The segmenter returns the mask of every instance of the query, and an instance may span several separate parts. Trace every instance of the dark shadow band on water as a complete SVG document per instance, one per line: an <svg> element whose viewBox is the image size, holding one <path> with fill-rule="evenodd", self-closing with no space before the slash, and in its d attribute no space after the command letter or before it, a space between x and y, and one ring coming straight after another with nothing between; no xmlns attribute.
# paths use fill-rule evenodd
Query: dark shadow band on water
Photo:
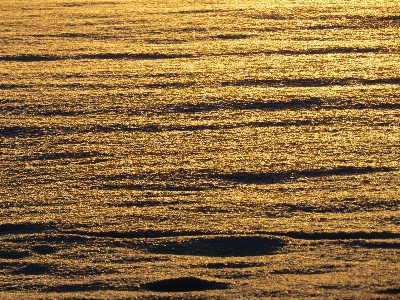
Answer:
<svg viewBox="0 0 400 300"><path fill-rule="evenodd" d="M357 240L348 241L347 246L353 247L357 247L369 249L400 249L400 244L399 242L385 241L369 241L357 239Z"/></svg>
<svg viewBox="0 0 400 300"><path fill-rule="evenodd" d="M216 9L198 9L188 10L170 11L165 14L179 14L183 15L190 14L197 14L195 15L202 14L219 14L227 12L234 12L241 11L241 9L218 9L214 8Z"/></svg>
<svg viewBox="0 0 400 300"><path fill-rule="evenodd" d="M246 79L233 81L229 81L221 82L221 86L235 86L244 87L248 86L261 87L319 87L338 86L361 85L384 85L382 84L400 85L400 78L394 77L396 78L361 79L363 78L329 78L325 79L315 78L300 78L270 79Z"/></svg>
<svg viewBox="0 0 400 300"><path fill-rule="evenodd" d="M124 231L96 231L76 230L73 229L69 230L61 231L65 234L76 236L98 237L121 238L129 239L154 238L179 237L190 237L195 236L214 235L217 233L212 232L197 230L185 230L181 231L169 230L146 230Z"/></svg>
<svg viewBox="0 0 400 300"><path fill-rule="evenodd" d="M122 289L108 283L102 282L96 282L98 281L90 283L74 284L66 284L50 286L46 288L44 288L44 291L49 292L55 292L59 293L68 292L86 292L95 291L116 290L120 290ZM133 286L128 289L132 291L138 290L138 288Z"/></svg>
<svg viewBox="0 0 400 300"><path fill-rule="evenodd" d="M400 103L356 103L348 105L348 108L355 109L363 110L364 109L385 110L400 110ZM344 109L347 107L337 107L340 109Z"/></svg>
<svg viewBox="0 0 400 300"><path fill-rule="evenodd" d="M20 234L41 233L50 230L52 230L56 228L56 224L51 222L49 223L10 223L0 224L0 235L15 234Z"/></svg>
<svg viewBox="0 0 400 300"><path fill-rule="evenodd" d="M190 185L168 184L105 184L100 187L105 190L128 190L147 191L151 190L152 191L165 191L186 192L203 191L213 189L217 187L212 184L196 184Z"/></svg>
<svg viewBox="0 0 400 300"><path fill-rule="evenodd" d="M140 116L148 114L155 114L162 115L168 113L182 113L189 114L194 113L209 112L223 110L265 110L270 111L293 110L320 108L323 104L326 108L321 98L310 98L308 99L297 99L285 101L269 100L262 101L260 100L234 101L220 101L193 103L167 104L162 106L150 107L145 109L139 108L136 109L127 107L109 107L95 110L93 109L89 110L84 108L78 109L75 107L62 107L56 108L52 105L29 104L25 105L5 103L0 103L0 113L16 115L36 115L52 117L53 116L74 116L114 114L135 116ZM167 84L157 84L166 86L162 88L175 88L172 82ZM387 106L395 110L396 107ZM181 88L179 83L177 88Z"/></svg>
<svg viewBox="0 0 400 300"><path fill-rule="evenodd" d="M206 280L194 277L181 277L177 278L165 279L147 283L140 286L146 290L150 290L160 292L179 292L200 291L211 290L226 289L230 286L228 283Z"/></svg>
<svg viewBox="0 0 400 300"><path fill-rule="evenodd" d="M374 79L358 78L294 78L272 79L255 79L253 78L219 82L219 85L223 87L274 87L278 88L289 87L318 87L341 86L350 86L361 85L365 86L382 85L400 85L400 78L396 77L391 78L378 78ZM129 85L86 84L82 84L78 83L70 84L45 85L45 86L60 89L77 89L84 90L103 89L108 90L113 88L126 89L138 88L157 89L180 89L199 86L197 82L168 82L164 83L153 83L138 85ZM28 85L24 84L20 85L10 84L0 84L0 90L27 88L35 88L35 85Z"/></svg>
<svg viewBox="0 0 400 300"><path fill-rule="evenodd" d="M84 292L109 291L138 291L139 287L132 284L127 283L123 285L119 282L110 282L110 280L105 281L107 282L96 281L85 283L57 284L57 281L44 285L45 284L33 283L28 283L23 286L25 289L34 290L38 292L45 293L75 293ZM35 270L35 266L27 266L26 271L16 272L15 275L55 275L50 269L47 273L45 270L46 266L37 266ZM4 291L20 291L22 287L15 285L11 285L2 289ZM77 298L73 297L68 299L87 299L88 298ZM80 275L87 277L87 274L83 275L84 274ZM66 299L64 294L63 300ZM59 276L63 274L57 274ZM70 275L73 276L74 274Z"/></svg>
<svg viewBox="0 0 400 300"><path fill-rule="evenodd" d="M326 265L309 267L291 268L280 269L276 269L271 272L271 274L282 274L305 275L324 274L341 271L338 267L332 264L330 265Z"/></svg>
<svg viewBox="0 0 400 300"><path fill-rule="evenodd" d="M361 53L366 53L364 54L373 53L391 53L395 51L386 48L378 47L368 47L364 48L350 47L332 47L330 48L319 48L300 50L281 50L277 51L265 52L265 54L271 54L294 55L309 55L332 54L340 54ZM310 29L316 29L311 27Z"/></svg>
<svg viewBox="0 0 400 300"><path fill-rule="evenodd" d="M379 17L379 20L386 21L400 21L400 15L389 15L387 16Z"/></svg>
<svg viewBox="0 0 400 300"><path fill-rule="evenodd" d="M3 126L1 127L0 128L0 136L5 137L12 138L21 137L19 138L32 137L40 137L46 134L50 134L54 133L54 131L49 129L50 128L35 126L13 126L5 127L7 126Z"/></svg>
<svg viewBox="0 0 400 300"><path fill-rule="evenodd" d="M187 255L201 256L224 257L258 256L272 254L282 249L286 245L286 241L284 239L270 236L216 236L210 237L198 237L181 240L177 240L148 243L144 245L144 248L151 253L162 254Z"/></svg>
<svg viewBox="0 0 400 300"><path fill-rule="evenodd" d="M381 47L368 47L364 48L350 47L332 47L328 48L314 48L298 50L288 49L272 50L245 52L216 53L208 54L208 56L237 56L241 57L250 56L254 56L258 55L265 56L279 55L284 56L297 56L314 55L337 54L398 54L400 50ZM336 28L345 30L346 26L333 26L331 27L327 26L319 25L314 27L313 26L306 28L313 30L335 29ZM273 32L282 31L282 28L278 28L266 28L262 31Z"/></svg>
<svg viewBox="0 0 400 300"><path fill-rule="evenodd" d="M334 109L343 110L349 109L364 110L396 110L400 109L400 103L392 102L379 103L361 102L356 102L346 99L324 99L315 97L300 99L278 100L212 100L208 102L200 102L192 103L188 102L173 104L158 105L154 107L142 108L120 107L110 107L94 109L90 109L73 107L54 107L54 105L27 104L15 103L8 101L0 102L0 113L11 115L36 115L49 117L62 116L75 116L98 115L113 114L134 116L153 115L162 115L171 113L190 114L227 110L239 111L244 110L261 110L265 111L306 110ZM149 84L145 87L158 88L185 88L188 84L174 83ZM19 88L22 86L15 86L11 85L10 88ZM273 124L280 124L276 122Z"/></svg>
<svg viewBox="0 0 400 300"><path fill-rule="evenodd" d="M22 259L30 256L31 255L29 251L19 250L5 249L7 250L0 250L0 259Z"/></svg>
<svg viewBox="0 0 400 300"><path fill-rule="evenodd" d="M262 173L252 172L223 173L211 174L210 177L239 183L250 184L268 184L289 182L303 177L308 178L331 176L340 176L355 175L368 174L382 172L390 172L394 169L386 167L374 167L368 166L364 167L344 166L343 166L332 169L320 169L296 171Z"/></svg>
<svg viewBox="0 0 400 300"><path fill-rule="evenodd" d="M71 152L49 153L43 153L32 155L27 156L23 156L18 159L21 161L35 161L54 160L62 160L67 159L71 160L92 158L96 158L104 155L98 152L93 152L79 151L77 152Z"/></svg>
<svg viewBox="0 0 400 300"><path fill-rule="evenodd" d="M287 49L279 50L269 50L256 52L230 53L210 53L202 54L180 53L94 53L70 55L40 54L32 54L6 55L0 56L0 61L21 62L42 62L51 61L74 60L147 60L170 59L177 59L198 58L210 56L242 56L265 55L283 55L287 56L304 55L340 54L348 54L355 53L360 54L364 53L367 54L374 53L378 54L391 53L395 53L399 52L392 49L377 47L368 47L364 48L348 47L334 47L332 48L315 48L300 50L291 50ZM209 37L212 39L233 40L251 38L253 35L242 34L222 34ZM65 37L81 37L72 35L65 34Z"/></svg>
<svg viewBox="0 0 400 300"><path fill-rule="evenodd" d="M15 89L24 88L28 88L31 86L24 84L0 84L0 90L6 90Z"/></svg>
<svg viewBox="0 0 400 300"><path fill-rule="evenodd" d="M150 230L128 231L95 231L97 232L82 230L65 230L63 234L70 235L85 236L99 238L124 239L126 243L120 244L125 247L127 242L130 247L144 250L150 253L161 254L187 255L200 256L227 257L238 257L257 256L274 254L282 249L288 242L286 238L276 236L255 234L237 235L221 235L220 233L195 230L191 231L172 231Z"/></svg>
<svg viewBox="0 0 400 300"><path fill-rule="evenodd" d="M246 39L252 37L252 35L244 34L219 34L217 35L211 36L211 39L229 40L235 40Z"/></svg>
<svg viewBox="0 0 400 300"><path fill-rule="evenodd" d="M370 199L360 197L362 198L351 198L339 199L335 198L331 199L326 199L320 203L283 203L273 204L266 206L266 216L271 217L275 217L290 216L301 213L343 213L366 212L390 210L396 210L400 209L400 199Z"/></svg>
<svg viewBox="0 0 400 300"><path fill-rule="evenodd" d="M202 191L212 189L225 189L237 184L254 184L258 185L273 184L290 183L302 178L315 178L337 176L351 176L384 172L391 172L395 170L387 167L375 167L367 166L363 167L349 166L339 166L339 167L328 169L297 170L278 172L241 172L229 173L217 172L213 170L179 170L163 173L127 173L110 175L104 176L100 175L89 178L90 181L96 182L94 186L97 189L112 190L129 190L191 192ZM371 209L372 204L367 201L366 203L357 202L351 203L352 207L345 206L325 207L319 207L295 205L291 204L281 204L275 207L276 211L283 211L290 213L302 211L329 212L346 212L350 209ZM378 200L376 209L398 206L396 200L389 203L381 203ZM150 184L142 183L147 181L156 182Z"/></svg>
<svg viewBox="0 0 400 300"><path fill-rule="evenodd" d="M323 104L322 99L313 97L308 99L294 99L286 101L279 101L275 100L265 101L260 100L244 101L218 101L210 102L190 103L186 103L171 105L166 105L161 109L166 112L181 113L190 113L207 112L221 110L266 110L270 111L291 110L308 109L317 107Z"/></svg>
<svg viewBox="0 0 400 300"><path fill-rule="evenodd" d="M242 128L247 127L274 127L297 126L307 126L316 125L318 121L306 120L285 120L283 121L274 121L252 122L244 123L222 124L185 125L160 125L156 124L152 125L127 125L123 124L97 125L77 127L60 126L54 127L24 126L4 126L0 127L0 137L16 138L37 137L48 135L84 134L95 133L130 132L160 132L183 131L219 130L225 130Z"/></svg>
<svg viewBox="0 0 400 300"><path fill-rule="evenodd" d="M28 62L58 61L63 60L92 60L96 59L105 60L150 60L167 59L190 58L194 56L191 54L174 54L152 53L99 53L95 54L90 54L68 55L62 56L58 55L44 54L24 54L12 56L13 55L0 56L0 61Z"/></svg>
<svg viewBox="0 0 400 300"><path fill-rule="evenodd" d="M386 288L388 289L383 289L376 292L377 293L379 294L394 295L400 294L400 288Z"/></svg>
<svg viewBox="0 0 400 300"><path fill-rule="evenodd" d="M267 232L261 232L264 234L268 234L278 236L282 236L296 239L313 240L353 240L362 239L366 240L371 239L396 239L400 238L400 233L390 232L386 231L378 232L367 232L363 231L357 232L300 232L302 231L297 232L293 231L285 232L273 232L269 231Z"/></svg>

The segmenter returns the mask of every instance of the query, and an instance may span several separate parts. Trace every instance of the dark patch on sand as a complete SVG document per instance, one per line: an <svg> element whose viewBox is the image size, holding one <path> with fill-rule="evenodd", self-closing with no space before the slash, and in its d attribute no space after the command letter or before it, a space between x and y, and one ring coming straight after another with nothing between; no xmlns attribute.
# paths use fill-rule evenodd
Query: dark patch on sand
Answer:
<svg viewBox="0 0 400 300"><path fill-rule="evenodd" d="M144 247L151 253L164 254L189 255L202 256L224 257L241 256L256 256L272 254L276 252L286 245L286 241L282 239L274 237L258 236L215 236L213 237L202 237L154 243L150 243Z"/></svg>
<svg viewBox="0 0 400 300"><path fill-rule="evenodd" d="M229 286L229 284L223 282L213 281L206 280L194 277L180 277L178 278L166 279L152 282L145 284L141 285L141 288L148 290L156 291L161 292L180 292L201 291L208 290L227 289Z"/></svg>

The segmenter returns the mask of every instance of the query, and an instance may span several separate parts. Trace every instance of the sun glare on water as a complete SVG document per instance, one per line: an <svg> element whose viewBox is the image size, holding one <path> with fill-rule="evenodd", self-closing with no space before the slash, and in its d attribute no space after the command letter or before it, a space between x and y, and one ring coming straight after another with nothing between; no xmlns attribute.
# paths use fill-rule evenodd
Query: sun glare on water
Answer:
<svg viewBox="0 0 400 300"><path fill-rule="evenodd" d="M400 116L400 1L169 1L87 0L30 1L2 0L0 7L0 299L11 299L310 299L397 299L399 294Z"/></svg>

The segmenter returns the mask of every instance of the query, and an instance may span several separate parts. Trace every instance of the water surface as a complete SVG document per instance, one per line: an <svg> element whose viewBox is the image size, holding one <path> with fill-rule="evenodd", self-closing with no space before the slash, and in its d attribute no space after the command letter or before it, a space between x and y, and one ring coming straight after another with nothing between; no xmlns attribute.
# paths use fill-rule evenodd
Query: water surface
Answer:
<svg viewBox="0 0 400 300"><path fill-rule="evenodd" d="M150 299L168 297L173 299L296 298L351 298L394 299L399 296L400 116L400 62L399 47L400 5L395 1L194 1L23 1L5 0L0 3L0 279L0 295L5 298L116 299Z"/></svg>

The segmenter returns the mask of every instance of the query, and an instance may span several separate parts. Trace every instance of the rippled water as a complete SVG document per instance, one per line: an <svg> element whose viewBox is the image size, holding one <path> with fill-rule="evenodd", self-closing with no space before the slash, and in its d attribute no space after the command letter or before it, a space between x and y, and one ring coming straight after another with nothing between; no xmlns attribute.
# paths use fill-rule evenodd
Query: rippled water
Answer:
<svg viewBox="0 0 400 300"><path fill-rule="evenodd" d="M141 1L40 1L3 0L0 4L0 297L35 299L205 299L264 298L393 299L399 296L400 202L400 54L400 3L396 1Z"/></svg>

